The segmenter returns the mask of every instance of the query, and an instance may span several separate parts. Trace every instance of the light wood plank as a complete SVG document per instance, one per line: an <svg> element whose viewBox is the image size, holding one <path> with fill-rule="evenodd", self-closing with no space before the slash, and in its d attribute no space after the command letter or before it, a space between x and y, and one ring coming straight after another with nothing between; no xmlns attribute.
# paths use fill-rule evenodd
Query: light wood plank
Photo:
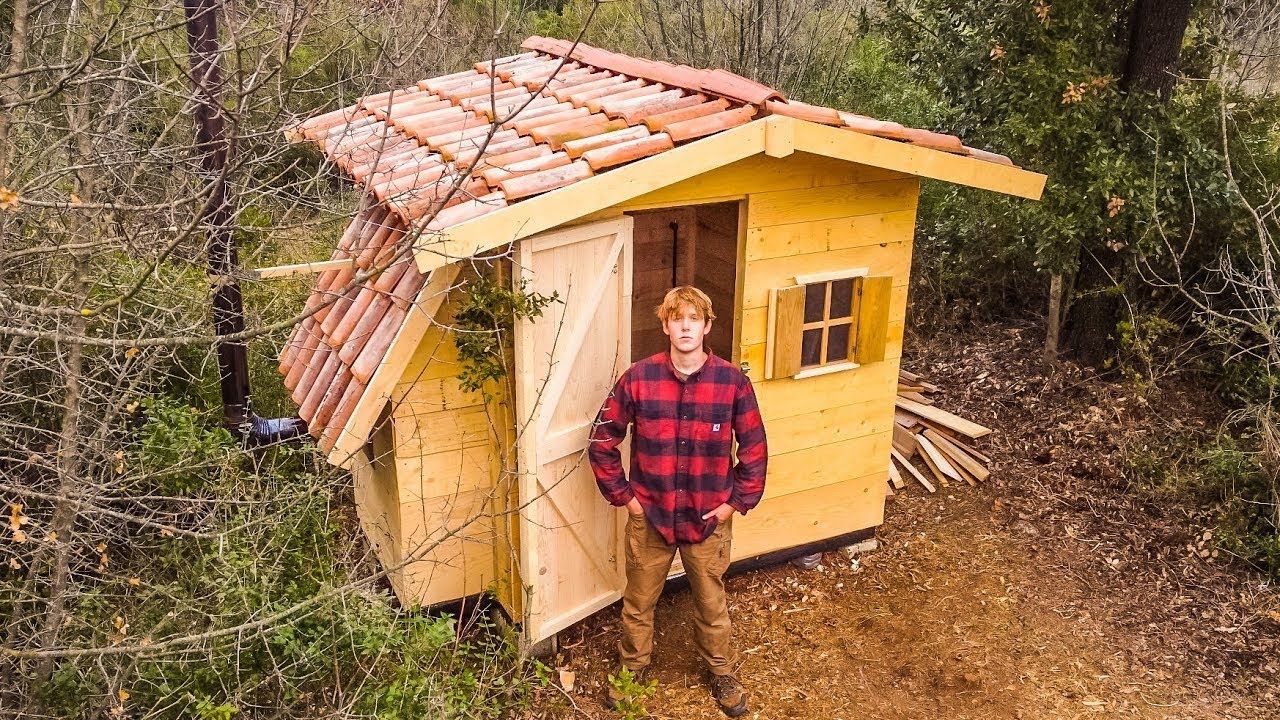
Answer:
<svg viewBox="0 0 1280 720"><path fill-rule="evenodd" d="M774 306L774 333L771 339L772 377L787 377L795 375L801 369L802 339L802 331L806 289L803 285L776 288L772 292L772 302Z"/></svg>
<svg viewBox="0 0 1280 720"><path fill-rule="evenodd" d="M924 487L929 493L936 493L936 487L905 457L895 449L891 450L891 458L897 461L903 469L904 469Z"/></svg>
<svg viewBox="0 0 1280 720"><path fill-rule="evenodd" d="M1043 174L914 145L798 120L794 135L796 150L815 153L890 169L906 173L1036 200L1040 200L1047 177Z"/></svg>
<svg viewBox="0 0 1280 720"><path fill-rule="evenodd" d="M731 558L736 561L783 549L801 545L876 526L883 522L885 488L887 484L887 470L802 492L775 497L766 496L758 506L745 516L734 516L734 539Z"/></svg>
<svg viewBox="0 0 1280 720"><path fill-rule="evenodd" d="M926 405L906 399L899 398L896 402L898 407L913 413L923 418L937 423L971 439L975 439L990 434L992 430L973 422L936 407Z"/></svg>
<svg viewBox="0 0 1280 720"><path fill-rule="evenodd" d="M827 221L836 219L913 210L916 206L919 184L917 177L799 190L786 190L751 193L749 198L748 229L788 224Z"/></svg>
<svg viewBox="0 0 1280 720"><path fill-rule="evenodd" d="M926 429L923 434L940 450L950 459L954 461L957 470L962 470L967 472L979 481L985 481L990 475L989 471L980 463L961 449L957 445L941 434L931 429Z"/></svg>
<svg viewBox="0 0 1280 720"><path fill-rule="evenodd" d="M851 478L876 473L885 475L889 457L891 432L879 432L871 434L776 455L770 452L766 493L770 497L778 497L819 487Z"/></svg>
<svg viewBox="0 0 1280 720"><path fill-rule="evenodd" d="M920 435L916 435L915 439L920 448L929 461L943 474L952 479L958 481L963 481L963 478L955 468L948 460L932 443L929 439Z"/></svg>
<svg viewBox="0 0 1280 720"><path fill-rule="evenodd" d="M855 282L857 327L853 340L854 347L853 360L863 365L882 361L886 358L886 348L888 336L888 325L892 317L891 298L893 278L886 276L862 277Z"/></svg>

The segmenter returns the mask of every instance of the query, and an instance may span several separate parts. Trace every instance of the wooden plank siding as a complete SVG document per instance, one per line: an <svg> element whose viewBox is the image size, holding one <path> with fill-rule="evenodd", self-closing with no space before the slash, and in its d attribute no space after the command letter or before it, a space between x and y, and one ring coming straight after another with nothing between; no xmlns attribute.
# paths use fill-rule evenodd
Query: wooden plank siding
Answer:
<svg viewBox="0 0 1280 720"><path fill-rule="evenodd" d="M509 450L514 436L509 396L504 386L487 388L492 398L487 404L483 394L464 390L457 375L461 368L452 335L445 328L452 324L460 293L453 293L443 304L415 350L406 371L392 393L391 423L394 429L394 446L390 453L397 480L400 529L398 541L400 556L421 555L421 561L408 565L396 589L405 605L439 603L497 587L510 593L509 535L504 514L510 484L504 481L504 468L510 468Z"/></svg>

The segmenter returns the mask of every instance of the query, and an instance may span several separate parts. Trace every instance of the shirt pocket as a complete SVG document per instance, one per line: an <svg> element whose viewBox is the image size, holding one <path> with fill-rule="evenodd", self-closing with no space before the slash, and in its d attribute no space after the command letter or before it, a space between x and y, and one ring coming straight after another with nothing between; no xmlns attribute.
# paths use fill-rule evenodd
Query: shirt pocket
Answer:
<svg viewBox="0 0 1280 720"><path fill-rule="evenodd" d="M724 452L728 453L728 446L731 436L731 423L732 419L731 408L713 405L702 408L695 414L695 436L699 441L713 445L724 443Z"/></svg>

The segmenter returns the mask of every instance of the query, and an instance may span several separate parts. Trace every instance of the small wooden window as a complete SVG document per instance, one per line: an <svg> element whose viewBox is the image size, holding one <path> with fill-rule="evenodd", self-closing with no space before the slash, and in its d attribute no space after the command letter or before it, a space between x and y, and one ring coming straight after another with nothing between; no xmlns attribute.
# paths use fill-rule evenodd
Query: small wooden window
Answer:
<svg viewBox="0 0 1280 720"><path fill-rule="evenodd" d="M852 368L884 359L892 278L885 276L870 277L850 272L797 277L798 284L773 291L771 295L771 348L772 370L768 377L804 376Z"/></svg>

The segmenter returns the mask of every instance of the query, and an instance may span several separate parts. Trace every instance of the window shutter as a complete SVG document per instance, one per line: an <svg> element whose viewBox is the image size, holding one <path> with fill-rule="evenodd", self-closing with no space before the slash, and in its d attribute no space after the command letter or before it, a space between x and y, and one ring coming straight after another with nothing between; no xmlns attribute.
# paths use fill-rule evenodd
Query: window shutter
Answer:
<svg viewBox="0 0 1280 720"><path fill-rule="evenodd" d="M774 313L773 333L770 339L771 344L772 370L768 377L774 378L789 377L799 372L801 368L801 345L803 329L805 296L805 285L797 285L777 289L773 291Z"/></svg>
<svg viewBox="0 0 1280 720"><path fill-rule="evenodd" d="M861 278L857 285L857 323L854 347L853 360L861 365L884 360L887 341L889 311L892 289L892 276L871 276Z"/></svg>

